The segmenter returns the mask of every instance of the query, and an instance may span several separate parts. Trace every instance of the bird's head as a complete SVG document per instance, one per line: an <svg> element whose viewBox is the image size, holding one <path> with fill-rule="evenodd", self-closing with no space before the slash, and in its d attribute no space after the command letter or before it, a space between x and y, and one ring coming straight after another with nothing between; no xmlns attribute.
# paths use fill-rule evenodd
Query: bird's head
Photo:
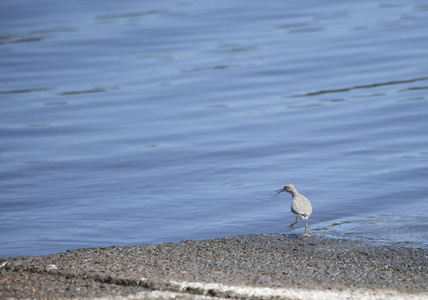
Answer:
<svg viewBox="0 0 428 300"><path fill-rule="evenodd" d="M289 184L285 185L282 189L276 191L277 194L284 192L287 192L292 194L293 191L295 191L295 187L291 184Z"/></svg>

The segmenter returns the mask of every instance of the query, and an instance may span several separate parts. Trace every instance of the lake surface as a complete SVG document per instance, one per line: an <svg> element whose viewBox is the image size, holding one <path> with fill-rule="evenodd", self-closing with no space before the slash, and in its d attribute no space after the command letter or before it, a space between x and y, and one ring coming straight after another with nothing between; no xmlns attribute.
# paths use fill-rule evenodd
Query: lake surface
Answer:
<svg viewBox="0 0 428 300"><path fill-rule="evenodd" d="M221 3L210 1L54 1L4 0L0 8L0 256L40 255L82 247L157 243L255 233L304 234L304 222L300 221L293 230L286 227L296 219L290 211L291 195L273 192L290 182L312 201L313 213L309 219L309 234L367 239L372 242L420 247L428 247L428 1L312 1L259 3L239 0Z"/></svg>

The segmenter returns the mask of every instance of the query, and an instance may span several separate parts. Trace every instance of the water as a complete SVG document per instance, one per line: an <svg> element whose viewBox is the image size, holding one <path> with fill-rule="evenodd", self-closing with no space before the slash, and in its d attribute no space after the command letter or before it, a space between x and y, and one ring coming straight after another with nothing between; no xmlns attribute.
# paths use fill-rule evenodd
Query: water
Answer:
<svg viewBox="0 0 428 300"><path fill-rule="evenodd" d="M46 254L79 247L157 243L187 239L202 239L250 233L304 233L302 220L293 232L286 227L293 222L290 195L275 195L274 191L291 182L312 201L314 212L309 221L309 234L363 238L370 241L426 248L428 237L427 199L428 149L427 123L428 99L428 1L360 1L353 3L337 1L313 1L260 3L243 1L219 4L211 1L80 1L66 2L51 1L5 0L0 6L0 256Z"/></svg>

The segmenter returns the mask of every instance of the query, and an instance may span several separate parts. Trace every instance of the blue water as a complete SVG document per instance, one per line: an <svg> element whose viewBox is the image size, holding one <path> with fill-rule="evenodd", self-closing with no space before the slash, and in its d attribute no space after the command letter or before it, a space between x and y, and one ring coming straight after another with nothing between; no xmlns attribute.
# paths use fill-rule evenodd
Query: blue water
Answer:
<svg viewBox="0 0 428 300"><path fill-rule="evenodd" d="M3 0L0 6L0 256L38 255L91 246L134 245L255 233L304 233L303 220L292 230L286 227L295 220L290 210L291 196L273 192L290 182L313 202L313 213L309 220L310 234L366 239L370 241L418 247L428 247L428 30L428 1L311 1L262 3L245 1L218 2L208 1L55 1Z"/></svg>

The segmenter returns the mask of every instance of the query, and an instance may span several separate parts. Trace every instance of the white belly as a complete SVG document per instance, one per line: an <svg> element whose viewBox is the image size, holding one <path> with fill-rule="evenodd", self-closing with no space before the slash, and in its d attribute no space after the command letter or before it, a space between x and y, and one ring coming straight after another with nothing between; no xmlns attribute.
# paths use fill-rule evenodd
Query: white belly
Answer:
<svg viewBox="0 0 428 300"><path fill-rule="evenodd" d="M309 217L310 216L295 214L299 216L301 216L299 217L303 220L307 220Z"/></svg>

